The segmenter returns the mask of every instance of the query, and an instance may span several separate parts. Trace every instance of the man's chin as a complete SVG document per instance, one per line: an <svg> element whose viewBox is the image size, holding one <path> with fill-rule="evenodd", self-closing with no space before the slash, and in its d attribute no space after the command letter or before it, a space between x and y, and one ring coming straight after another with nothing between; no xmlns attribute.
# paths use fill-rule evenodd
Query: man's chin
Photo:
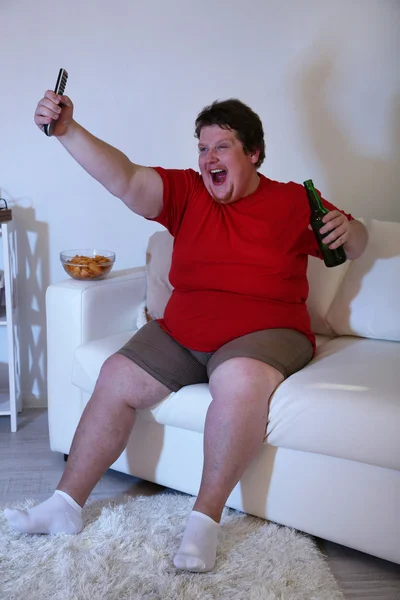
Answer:
<svg viewBox="0 0 400 600"><path fill-rule="evenodd" d="M231 188L224 194L222 191L217 194L215 189L211 187L209 191L215 202L222 204L228 204L233 201L233 186L231 186Z"/></svg>

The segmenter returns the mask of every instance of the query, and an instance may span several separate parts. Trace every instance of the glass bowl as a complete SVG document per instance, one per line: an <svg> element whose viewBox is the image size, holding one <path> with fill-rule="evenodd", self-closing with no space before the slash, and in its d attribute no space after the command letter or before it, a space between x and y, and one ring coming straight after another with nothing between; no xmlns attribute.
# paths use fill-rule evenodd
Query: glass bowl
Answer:
<svg viewBox="0 0 400 600"><path fill-rule="evenodd" d="M64 251L60 253L60 259L64 269L69 276L78 280L92 281L101 280L109 274L115 261L115 253L106 250L84 249L73 249Z"/></svg>

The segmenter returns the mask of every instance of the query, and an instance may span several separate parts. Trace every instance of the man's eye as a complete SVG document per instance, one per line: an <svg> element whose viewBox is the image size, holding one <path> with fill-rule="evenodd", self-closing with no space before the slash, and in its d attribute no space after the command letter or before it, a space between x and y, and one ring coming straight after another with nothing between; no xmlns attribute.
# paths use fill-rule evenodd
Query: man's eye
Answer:
<svg viewBox="0 0 400 600"><path fill-rule="evenodd" d="M219 147L218 145L218 150L225 149L229 146L226 145L220 145Z"/></svg>
<svg viewBox="0 0 400 600"><path fill-rule="evenodd" d="M199 153L205 153L207 149L203 147L200 147L199 149Z"/></svg>

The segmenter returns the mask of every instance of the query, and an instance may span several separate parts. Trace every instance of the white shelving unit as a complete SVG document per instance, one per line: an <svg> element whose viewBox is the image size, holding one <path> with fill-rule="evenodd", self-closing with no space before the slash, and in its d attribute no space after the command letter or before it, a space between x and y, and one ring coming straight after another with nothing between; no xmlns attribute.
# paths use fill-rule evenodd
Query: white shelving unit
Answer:
<svg viewBox="0 0 400 600"><path fill-rule="evenodd" d="M13 220L0 223L0 234L2 247L3 263L1 267L4 273L4 284L5 306L0 306L0 327L5 327L7 332L8 384L8 391L0 391L0 416L10 416L11 432L17 432L17 415L22 409L20 382L19 349L18 336L18 311L16 279L17 274L16 235Z"/></svg>

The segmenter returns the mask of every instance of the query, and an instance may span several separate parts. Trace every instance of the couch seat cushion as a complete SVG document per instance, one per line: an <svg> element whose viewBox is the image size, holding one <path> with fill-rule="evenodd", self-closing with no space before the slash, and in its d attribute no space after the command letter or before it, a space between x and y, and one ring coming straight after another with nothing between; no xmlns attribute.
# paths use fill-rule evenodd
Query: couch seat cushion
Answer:
<svg viewBox="0 0 400 600"><path fill-rule="evenodd" d="M151 418L164 425L168 425L203 433L207 411L212 400L208 384L203 383L187 386L175 393L171 393L169 397L149 411L143 411L141 417L146 419ZM318 348L329 341L330 337L318 335L315 340Z"/></svg>
<svg viewBox="0 0 400 600"><path fill-rule="evenodd" d="M132 337L136 330L131 330L102 338L80 346L76 349L74 359L72 374L72 383L89 394L92 394L102 365L106 359L121 348Z"/></svg>
<svg viewBox="0 0 400 600"><path fill-rule="evenodd" d="M272 397L267 434L267 442L274 446L323 454L400 470L400 343L352 337L342 337L331 340L319 336L316 355L309 365L282 383ZM188 386L169 396L150 410L138 411L138 418L202 433L208 408L211 400L208 384L202 383ZM135 331L128 331L97 340L76 349L72 382L88 394L92 394L102 363L129 340Z"/></svg>
<svg viewBox="0 0 400 600"><path fill-rule="evenodd" d="M283 382L276 391L271 402L267 442L275 446L323 454L400 470L400 343L363 339L352 337L343 337L331 340L319 336L316 356L309 365ZM138 418L203 433L208 406L211 401L208 384L194 384L170 395L150 410L138 411ZM79 347L76 351L72 382L89 394L93 391L101 366L108 356L119 349L135 332L131 331L94 341Z"/></svg>
<svg viewBox="0 0 400 600"><path fill-rule="evenodd" d="M293 375L279 386L272 398L267 432L269 443L275 446L323 454L389 468L400 469L400 343L347 337L340 337L323 344L318 350L315 357L307 367Z"/></svg>
<svg viewBox="0 0 400 600"><path fill-rule="evenodd" d="M266 441L275 446L332 456L400 470L400 343L344 337L329 341L319 346L315 357L309 365L283 382L272 397ZM203 433L206 413L211 400L208 384L198 384L183 388L153 409L152 416L158 422Z"/></svg>

